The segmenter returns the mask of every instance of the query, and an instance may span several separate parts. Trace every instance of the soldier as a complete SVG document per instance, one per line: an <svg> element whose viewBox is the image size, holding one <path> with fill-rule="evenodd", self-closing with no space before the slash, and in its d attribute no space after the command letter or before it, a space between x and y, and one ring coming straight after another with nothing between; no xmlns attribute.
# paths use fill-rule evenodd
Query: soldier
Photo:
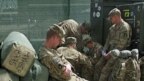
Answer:
<svg viewBox="0 0 144 81"><path fill-rule="evenodd" d="M90 29L91 31L90 24L86 22L85 22L80 25L74 20L72 19L67 19L69 20L65 20L63 21L58 23L57 25L59 26L66 32L65 37L76 37L77 39L77 43L78 41L77 45L77 49L80 51L82 51L83 45L82 39L86 36L89 35Z"/></svg>
<svg viewBox="0 0 144 81"><path fill-rule="evenodd" d="M76 49L76 45L77 41L75 37L67 37L65 42L66 46L67 47L61 47L57 49L62 55L63 53L63 55L74 67L76 71L75 72L79 74L82 68L80 67L83 66L84 66L88 68L91 68L91 69L87 70L90 72L88 74L90 75L91 70L92 72L92 68L91 62L88 57L82 54L78 51ZM91 81L90 78L91 80L92 76L88 77L89 76L85 77L83 77ZM83 69L82 71L84 71ZM87 75L86 73L85 75Z"/></svg>
<svg viewBox="0 0 144 81"><path fill-rule="evenodd" d="M129 46L131 38L131 34L132 32L130 27L128 23L124 21L121 17L121 13L119 9L115 8L111 10L108 15L109 15L109 19L110 19L113 25L110 27L108 36L106 42L104 46L104 50L107 51L105 50L109 51L113 49L117 49L121 50L125 49Z"/></svg>
<svg viewBox="0 0 144 81"><path fill-rule="evenodd" d="M51 77L50 81L88 81L84 79L79 77L75 74L72 72L71 67L72 67L70 63L63 57L63 55L56 50L54 49L58 48L56 47L62 43L62 39L65 34L63 30L64 29L60 29L62 28L60 27L56 25L52 28L51 27L47 33L46 39L44 43L44 47L40 49L39 57L42 64L43 64L47 67Z"/></svg>
<svg viewBox="0 0 144 81"><path fill-rule="evenodd" d="M91 58L92 61L93 59L92 63L93 61L93 65L95 65L101 57L101 53L102 45L101 45L98 43L93 41L91 37L87 37L84 41L85 46L89 49L86 53L87 56Z"/></svg>

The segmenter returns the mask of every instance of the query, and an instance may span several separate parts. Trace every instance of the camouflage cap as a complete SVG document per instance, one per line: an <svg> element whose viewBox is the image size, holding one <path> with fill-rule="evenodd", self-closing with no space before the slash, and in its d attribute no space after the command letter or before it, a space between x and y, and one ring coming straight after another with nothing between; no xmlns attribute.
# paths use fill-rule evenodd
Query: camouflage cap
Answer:
<svg viewBox="0 0 144 81"><path fill-rule="evenodd" d="M72 44L75 43L73 44L77 43L77 39L74 37L67 37L65 43L66 44Z"/></svg>
<svg viewBox="0 0 144 81"><path fill-rule="evenodd" d="M58 34L61 38L63 44L65 41L65 34L66 34L64 30L61 28L63 27L61 27L56 24L54 24L52 30Z"/></svg>
<svg viewBox="0 0 144 81"><path fill-rule="evenodd" d="M115 8L111 10L108 15L109 17L115 15L121 15L121 11L117 8Z"/></svg>
<svg viewBox="0 0 144 81"><path fill-rule="evenodd" d="M79 26L78 22L76 22L76 21L72 19L67 19L69 20L65 20L57 24L60 26L65 30L66 34L70 33L69 32L75 35L77 35L78 34L79 36L78 28Z"/></svg>
<svg viewBox="0 0 144 81"><path fill-rule="evenodd" d="M90 41L92 41L92 38L89 36L84 39L84 43L85 45Z"/></svg>

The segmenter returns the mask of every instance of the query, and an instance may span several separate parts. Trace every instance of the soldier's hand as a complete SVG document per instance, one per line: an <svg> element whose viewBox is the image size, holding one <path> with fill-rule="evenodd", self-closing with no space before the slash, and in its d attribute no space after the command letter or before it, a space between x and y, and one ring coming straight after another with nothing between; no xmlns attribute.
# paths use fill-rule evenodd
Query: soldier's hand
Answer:
<svg viewBox="0 0 144 81"><path fill-rule="evenodd" d="M83 50L84 53L86 53L90 50L89 49L88 47L84 47Z"/></svg>
<svg viewBox="0 0 144 81"><path fill-rule="evenodd" d="M103 56L107 56L105 49L101 49L101 53Z"/></svg>
<svg viewBox="0 0 144 81"><path fill-rule="evenodd" d="M66 64L62 69L63 69L63 74L65 77L66 78L71 76L71 71L72 73L71 66L70 64Z"/></svg>

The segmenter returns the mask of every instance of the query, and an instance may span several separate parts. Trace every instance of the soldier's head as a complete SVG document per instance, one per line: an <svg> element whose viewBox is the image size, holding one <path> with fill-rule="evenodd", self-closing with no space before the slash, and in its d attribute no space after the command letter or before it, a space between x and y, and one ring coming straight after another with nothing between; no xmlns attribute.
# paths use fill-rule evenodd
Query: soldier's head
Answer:
<svg viewBox="0 0 144 81"><path fill-rule="evenodd" d="M80 33L81 31L81 34L89 34L87 33L91 32L91 27L90 23L86 22L84 22L80 25L79 30Z"/></svg>
<svg viewBox="0 0 144 81"><path fill-rule="evenodd" d="M111 10L108 15L109 16L109 20L114 24L118 24L121 20L121 11L117 8L115 8Z"/></svg>
<svg viewBox="0 0 144 81"><path fill-rule="evenodd" d="M45 46L49 46L53 48L55 48L64 42L64 39L65 33L63 29L57 25L54 25L48 30L45 43Z"/></svg>
<svg viewBox="0 0 144 81"><path fill-rule="evenodd" d="M79 35L79 33L78 29L79 25L77 21L76 23L76 21L72 19L67 19L69 20L65 20L57 24L63 28L66 34L66 37L75 35Z"/></svg>
<svg viewBox="0 0 144 81"><path fill-rule="evenodd" d="M67 37L65 42L66 46L76 48L77 39L74 37Z"/></svg>
<svg viewBox="0 0 144 81"><path fill-rule="evenodd" d="M89 48L93 48L94 47L94 43L91 37L88 37L84 39L84 45Z"/></svg>

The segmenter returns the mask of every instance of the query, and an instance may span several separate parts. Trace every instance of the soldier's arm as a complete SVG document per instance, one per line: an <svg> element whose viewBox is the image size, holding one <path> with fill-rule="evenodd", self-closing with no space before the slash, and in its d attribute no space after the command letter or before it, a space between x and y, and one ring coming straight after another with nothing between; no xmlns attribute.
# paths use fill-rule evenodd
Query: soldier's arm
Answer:
<svg viewBox="0 0 144 81"><path fill-rule="evenodd" d="M110 38L110 35L108 34L105 45L104 46L105 51L108 50Z"/></svg>
<svg viewBox="0 0 144 81"><path fill-rule="evenodd" d="M58 79L67 79L71 76L70 75L71 68L67 68L69 67L69 62L65 60L61 54L57 54L56 50L55 52L51 52L45 49L42 49L40 53L40 54L45 55L45 54L47 55L41 58L41 63L45 65L49 70L50 75L55 78Z"/></svg>
<svg viewBox="0 0 144 81"><path fill-rule="evenodd" d="M91 66L92 64L90 60L86 55L79 53L79 55L78 59L81 64L84 64L88 66Z"/></svg>

